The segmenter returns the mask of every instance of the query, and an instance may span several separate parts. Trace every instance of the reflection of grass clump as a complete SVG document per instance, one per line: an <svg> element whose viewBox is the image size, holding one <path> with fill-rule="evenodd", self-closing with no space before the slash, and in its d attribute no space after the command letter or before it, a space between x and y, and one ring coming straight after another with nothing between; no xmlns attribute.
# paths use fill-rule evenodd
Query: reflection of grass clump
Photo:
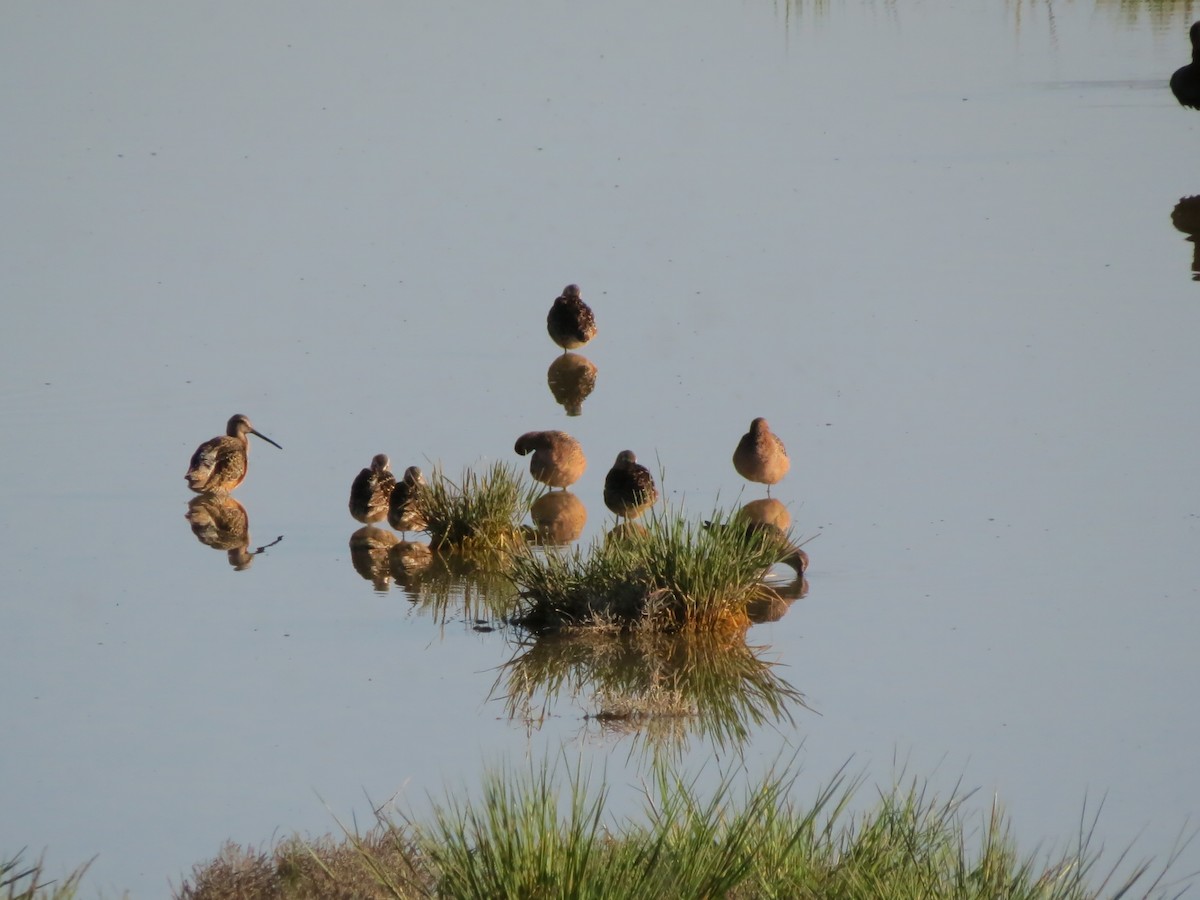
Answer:
<svg viewBox="0 0 1200 900"><path fill-rule="evenodd" d="M518 623L537 634L577 626L605 626L621 630L681 630L741 631L749 624L746 605L771 590L761 583L764 573L780 558L777 543L739 527L727 527L724 519L717 520L717 527L703 528L674 514L650 518L644 530L630 531L583 551L517 554L511 576L525 599Z"/></svg>
<svg viewBox="0 0 1200 900"><path fill-rule="evenodd" d="M840 772L807 803L796 802L796 777L771 774L739 791L728 772L711 793L661 767L647 788L643 815L616 823L607 812L607 789L576 769L565 782L544 766L487 773L478 800L452 795L435 804L428 822L381 820L367 835L349 831L344 842L285 840L271 855L228 847L217 860L197 869L177 895L183 900L294 900L298 898L535 897L644 898L674 897L927 898L937 900L968 897L1067 900L1124 895L1136 886L1144 896L1170 892L1164 878L1179 851L1155 875L1146 863L1135 865L1126 879L1096 869L1097 853L1090 848L1091 829L1083 828L1074 846L1058 857L1037 851L1022 857L1002 813L994 806L978 826L962 810L967 795L955 793L943 801L917 782L885 790L870 810L850 812L857 781Z"/></svg>
<svg viewBox="0 0 1200 900"><path fill-rule="evenodd" d="M754 726L793 721L793 710L806 707L803 695L779 675L774 664L762 659L738 637L728 641L719 635L694 632L676 635L642 631L619 635L603 629L584 629L539 637L502 666L492 693L503 696L509 716L532 723L540 721L560 698L590 700L589 717L598 721L602 730L620 733L640 733L655 751L681 748L690 732L707 737L719 746L731 746L747 737Z"/></svg>
<svg viewBox="0 0 1200 900"><path fill-rule="evenodd" d="M434 548L449 547L475 553L506 553L523 542L520 524L538 492L537 488L527 482L513 464L495 461L482 475L465 468L458 484L448 478L439 467L435 469L429 482L417 495L416 505L426 522L426 531L430 534Z"/></svg>

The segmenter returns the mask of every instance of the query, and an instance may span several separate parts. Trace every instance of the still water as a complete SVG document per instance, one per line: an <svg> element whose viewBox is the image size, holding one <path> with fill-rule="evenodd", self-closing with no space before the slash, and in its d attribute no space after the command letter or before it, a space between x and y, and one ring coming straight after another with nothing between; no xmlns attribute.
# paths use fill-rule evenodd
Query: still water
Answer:
<svg viewBox="0 0 1200 900"><path fill-rule="evenodd" d="M746 671L781 680L807 704L744 720L745 735L697 728L676 743L682 766L710 774L740 759L752 773L793 754L813 795L843 763L886 786L902 767L943 787L978 787L981 816L996 793L1025 845L1069 843L1084 805L1104 801L1097 839L1161 858L1200 806L1196 553L1199 530L1195 341L1200 313L1187 198L1200 193L1200 114L1178 107L1165 83L1189 57L1190 5L1069 2L790 3L753 0L578 4L518 0L509 4L12 5L0 34L4 333L0 337L0 674L6 735L0 752L0 854L45 848L54 874L97 856L85 884L91 892L159 897L228 839L260 846L294 831L319 835L388 802L419 809L445 786L471 789L484 766L568 758L602 771L626 813L646 768L645 737L596 728L589 688L548 697L545 717L515 716L502 681L520 638L479 612L488 584L451 574L438 602L419 602L388 573L363 579L350 552L349 482L374 454L449 472L503 458L521 432L559 427L579 437L592 463L573 490L586 509L585 543L613 522L600 497L606 468L627 447L658 474L665 499L699 516L763 496L735 474L729 456L753 416L765 416L791 450L792 472L776 487L812 557L808 594L776 621L751 628ZM191 451L242 412L284 449L253 442L249 477L236 494L250 531L239 547L206 547L193 533L183 475ZM568 367L545 333L545 311L569 281L595 309L600 333ZM560 400L564 384L591 384L580 404ZM1192 843L1177 872L1200 870L1200 846Z"/></svg>

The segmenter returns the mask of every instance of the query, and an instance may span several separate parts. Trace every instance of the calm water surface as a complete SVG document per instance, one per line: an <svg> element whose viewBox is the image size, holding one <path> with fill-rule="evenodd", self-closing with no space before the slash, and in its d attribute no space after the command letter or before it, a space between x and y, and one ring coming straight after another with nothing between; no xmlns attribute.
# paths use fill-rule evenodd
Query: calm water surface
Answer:
<svg viewBox="0 0 1200 900"><path fill-rule="evenodd" d="M527 429L566 428L583 442L592 464L574 490L588 509L585 542L612 522L600 499L605 470L625 447L662 474L665 496L698 516L762 495L735 475L729 456L752 416L766 416L792 452L793 470L777 489L813 553L809 595L747 640L809 704L731 744L694 732L680 744L683 766L710 774L741 757L753 773L793 753L812 794L844 763L886 786L899 771L977 788L981 816L996 792L1025 844L1069 842L1084 804L1105 799L1097 839L1163 857L1200 804L1197 626L1196 352L1200 302L1180 199L1200 193L1200 115L1176 106L1165 81L1189 56L1186 3L1151 16L1118 3L789 5L721 0L573 5L534 1L509 4L211 5L182 8L20 5L9 9L0 43L3 183L1 292L9 314L0 341L0 678L7 735L0 758L0 853L45 848L55 873L96 855L88 890L159 897L228 839L259 845L295 831L321 834L385 801L419 809L446 785L471 789L485 765L577 759L605 772L621 815L634 809L646 744L595 728L590 694L561 695L539 726L513 719L493 688L518 636L476 630L474 609L421 607L396 584L363 580L349 557L348 485L373 454L448 471L512 455L513 439ZM191 534L183 474L190 452L240 411L285 449L254 442L250 477L239 490L255 548L284 536L241 572ZM543 331L549 303L572 280L597 312L600 336L580 352L595 366L595 390L571 418L546 385L557 351ZM1191 845L1177 871L1200 870L1200 846Z"/></svg>

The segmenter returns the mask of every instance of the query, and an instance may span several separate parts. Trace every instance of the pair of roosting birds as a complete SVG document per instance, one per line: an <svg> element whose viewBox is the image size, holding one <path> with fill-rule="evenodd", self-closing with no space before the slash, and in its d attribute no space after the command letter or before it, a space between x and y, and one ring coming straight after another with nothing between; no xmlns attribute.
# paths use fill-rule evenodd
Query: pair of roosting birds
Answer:
<svg viewBox="0 0 1200 900"><path fill-rule="evenodd" d="M381 521L386 518L392 528L405 533L424 529L426 523L417 503L418 493L425 484L422 472L417 466L411 466L406 469L401 479L397 480L390 469L390 461L387 455L381 453L373 457L370 466L361 470L352 483L349 501L349 509L353 519L368 524Z"/></svg>
<svg viewBox="0 0 1200 900"><path fill-rule="evenodd" d="M565 489L580 478L586 468L587 462L580 442L565 432L552 430L528 432L519 437L514 446L515 453L523 456L531 454L530 473L535 480L552 487ZM658 491L651 472L637 462L635 454L630 450L622 450L605 478L603 497L605 504L614 514L627 520L639 517L658 499Z"/></svg>

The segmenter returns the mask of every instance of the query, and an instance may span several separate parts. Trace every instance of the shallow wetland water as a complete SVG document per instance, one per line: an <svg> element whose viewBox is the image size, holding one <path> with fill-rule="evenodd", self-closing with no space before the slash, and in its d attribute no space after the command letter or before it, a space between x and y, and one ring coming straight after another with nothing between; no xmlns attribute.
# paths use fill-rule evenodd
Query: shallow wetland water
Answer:
<svg viewBox="0 0 1200 900"><path fill-rule="evenodd" d="M1096 839L1164 858L1200 804L1198 655L1196 337L1200 316L1190 197L1200 194L1200 114L1177 105L1165 84L1188 58L1192 5L1073 2L790 3L753 0L572 5L520 0L514 4L212 5L147 9L26 4L10 8L2 39L4 204L0 288L10 314L0 339L0 676L9 735L0 754L0 854L45 848L51 873L91 859L84 892L158 897L229 839L258 846L295 831L319 835L387 803L419 813L444 786L471 789L489 765L568 758L590 766L632 810L649 762L664 749L703 780L739 764L752 776L793 755L814 795L843 764L885 787L904 769L944 790L976 787L981 817L997 794L1023 847L1071 842L1083 807L1104 802ZM752 627L732 656L693 648L697 716L627 730L598 719L595 693L679 670L681 646L573 647L563 659L504 624L486 602L507 586L485 573L382 565L346 509L351 478L378 452L427 470L514 461L513 440L530 429L569 430L589 454L561 535L587 544L614 524L601 499L605 471L626 447L654 472L665 500L699 518L766 496L733 471L732 450L753 417L765 416L791 451L792 470L774 489L812 557L806 594ZM232 504L205 512L247 524L229 547L192 516L183 475L191 451L242 412L284 449L251 440L249 474ZM565 358L544 330L549 304L572 281L597 313L598 336ZM1200 870L1200 845L1192 842L1176 871Z"/></svg>

